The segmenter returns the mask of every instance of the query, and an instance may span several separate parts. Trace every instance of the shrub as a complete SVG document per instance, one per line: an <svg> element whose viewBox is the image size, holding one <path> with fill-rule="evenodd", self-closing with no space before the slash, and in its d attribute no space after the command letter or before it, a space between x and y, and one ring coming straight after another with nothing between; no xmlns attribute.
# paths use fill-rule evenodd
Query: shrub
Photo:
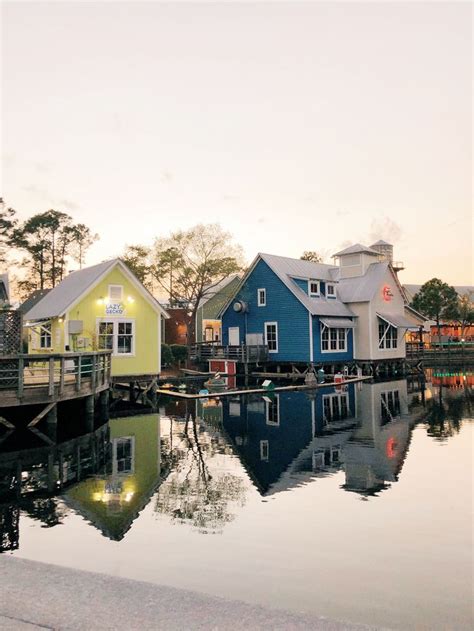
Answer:
<svg viewBox="0 0 474 631"><path fill-rule="evenodd" d="M170 347L171 352L175 362L179 363L186 360L188 356L188 347L184 345L173 344Z"/></svg>
<svg viewBox="0 0 474 631"><path fill-rule="evenodd" d="M171 350L171 347L167 344L162 344L161 347L161 358L162 364L165 368L169 366L173 363L174 359L173 354Z"/></svg>

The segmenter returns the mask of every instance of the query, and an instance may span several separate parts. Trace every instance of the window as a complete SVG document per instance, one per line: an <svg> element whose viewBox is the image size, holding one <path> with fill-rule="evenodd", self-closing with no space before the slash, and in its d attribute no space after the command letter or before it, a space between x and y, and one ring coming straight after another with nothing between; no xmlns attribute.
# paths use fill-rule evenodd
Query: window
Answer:
<svg viewBox="0 0 474 631"><path fill-rule="evenodd" d="M118 322L117 349L118 354L132 354L133 336L133 323L129 321L130 322Z"/></svg>
<svg viewBox="0 0 474 631"><path fill-rule="evenodd" d="M265 397L266 409L266 424L269 425L280 426L280 415L279 396L276 394L274 399L270 399L269 397Z"/></svg>
<svg viewBox="0 0 474 631"><path fill-rule="evenodd" d="M51 348L52 344L52 340L51 323L47 323L40 327L40 348L47 349Z"/></svg>
<svg viewBox="0 0 474 631"><path fill-rule="evenodd" d="M119 285L109 285L108 290L109 302L113 303L120 302L123 300L123 286Z"/></svg>
<svg viewBox="0 0 474 631"><path fill-rule="evenodd" d="M348 395L347 393L323 395L323 416L325 423L337 420L341 420L349 417L350 413Z"/></svg>
<svg viewBox="0 0 474 631"><path fill-rule="evenodd" d="M347 349L347 329L341 328L330 328L323 325L321 333L321 348L322 352L345 352Z"/></svg>
<svg viewBox="0 0 474 631"><path fill-rule="evenodd" d="M269 441L267 440L264 440L260 441L260 459L266 461L268 461L269 457Z"/></svg>
<svg viewBox="0 0 474 631"><path fill-rule="evenodd" d="M113 342L114 334L113 336L114 322L100 322L98 329L99 337L98 341L99 349L104 350L113 350L114 347Z"/></svg>
<svg viewBox="0 0 474 631"><path fill-rule="evenodd" d="M266 290L265 288L261 288L257 290L258 292L258 306L261 307L267 306L266 305Z"/></svg>
<svg viewBox="0 0 474 631"><path fill-rule="evenodd" d="M100 350L111 350L114 355L134 355L135 336L134 331L135 327L134 320L104 320L98 322L98 346Z"/></svg>
<svg viewBox="0 0 474 631"><path fill-rule="evenodd" d="M335 285L331 284L327 284L326 287L326 297L329 298L336 298L336 292Z"/></svg>
<svg viewBox="0 0 474 631"><path fill-rule="evenodd" d="M379 319L379 349L381 350L396 349L398 342L398 332L397 328L391 325L387 322Z"/></svg>
<svg viewBox="0 0 474 631"><path fill-rule="evenodd" d="M113 474L128 474L134 472L134 437L122 437L113 440Z"/></svg>
<svg viewBox="0 0 474 631"><path fill-rule="evenodd" d="M309 295L312 296L319 296L320 294L320 285L319 281L314 280L310 280L308 281Z"/></svg>
<svg viewBox="0 0 474 631"><path fill-rule="evenodd" d="M381 393L381 414L382 424L385 424L393 420L393 418L400 415L400 399L398 389L393 391L385 391Z"/></svg>
<svg viewBox="0 0 474 631"><path fill-rule="evenodd" d="M269 353L278 353L278 326L276 322L265 322L265 343L268 347Z"/></svg>

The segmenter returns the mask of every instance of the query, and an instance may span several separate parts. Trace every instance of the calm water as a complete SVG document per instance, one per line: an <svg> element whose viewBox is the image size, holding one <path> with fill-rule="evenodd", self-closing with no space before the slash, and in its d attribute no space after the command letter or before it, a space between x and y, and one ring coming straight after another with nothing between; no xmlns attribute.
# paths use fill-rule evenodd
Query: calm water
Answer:
<svg viewBox="0 0 474 631"><path fill-rule="evenodd" d="M472 551L472 463L473 431L470 377L429 372L426 384L401 381L352 385L348 389L247 396L200 402L162 400L159 414L117 419L86 434L63 423L54 438L45 426L36 434L17 431L0 435L0 545L5 554L180 587L261 604L399 629L471 629Z"/></svg>

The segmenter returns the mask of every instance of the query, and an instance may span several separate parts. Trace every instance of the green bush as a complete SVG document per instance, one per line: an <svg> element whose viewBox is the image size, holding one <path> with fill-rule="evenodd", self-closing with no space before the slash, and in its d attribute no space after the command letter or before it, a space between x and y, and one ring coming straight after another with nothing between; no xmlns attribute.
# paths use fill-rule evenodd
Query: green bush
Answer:
<svg viewBox="0 0 474 631"><path fill-rule="evenodd" d="M162 366L166 367L170 366L173 362L174 361L173 352L172 354L171 347L167 344L162 344L161 347L161 358Z"/></svg>
<svg viewBox="0 0 474 631"><path fill-rule="evenodd" d="M188 356L188 347L184 345L173 344L170 347L171 352L175 362L179 363L186 360Z"/></svg>

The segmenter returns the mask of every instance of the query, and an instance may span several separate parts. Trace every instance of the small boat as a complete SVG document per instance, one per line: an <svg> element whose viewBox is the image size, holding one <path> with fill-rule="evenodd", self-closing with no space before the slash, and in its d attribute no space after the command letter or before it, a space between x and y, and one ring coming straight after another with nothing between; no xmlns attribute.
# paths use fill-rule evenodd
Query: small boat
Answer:
<svg viewBox="0 0 474 631"><path fill-rule="evenodd" d="M216 391L223 390L227 388L227 384L226 379L222 377L218 372L214 376L205 382L204 381L204 386L210 391Z"/></svg>

